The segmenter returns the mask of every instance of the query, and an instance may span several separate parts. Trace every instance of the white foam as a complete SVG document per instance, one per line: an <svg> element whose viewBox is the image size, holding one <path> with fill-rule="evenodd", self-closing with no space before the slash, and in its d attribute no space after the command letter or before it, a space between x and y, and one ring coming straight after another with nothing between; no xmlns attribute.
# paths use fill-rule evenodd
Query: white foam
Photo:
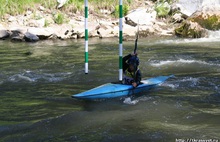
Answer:
<svg viewBox="0 0 220 142"><path fill-rule="evenodd" d="M124 101L123 102L123 103L131 105L134 105L138 103L140 101L136 100L131 101L131 98L129 96L127 99L126 97Z"/></svg>
<svg viewBox="0 0 220 142"><path fill-rule="evenodd" d="M219 64L208 63L208 62L197 60L192 60L181 59L177 60L173 60L161 61L157 63L153 63L152 61L151 66L158 67L166 65L171 65L186 64L194 64L194 63L203 65L216 66L220 66Z"/></svg>
<svg viewBox="0 0 220 142"><path fill-rule="evenodd" d="M220 30L216 31L211 31L209 30L207 31L208 33L207 37L199 38L181 38L173 39L161 40L155 43L158 44L183 44L185 45L187 43L201 43L201 42L203 43L218 42L220 41Z"/></svg>

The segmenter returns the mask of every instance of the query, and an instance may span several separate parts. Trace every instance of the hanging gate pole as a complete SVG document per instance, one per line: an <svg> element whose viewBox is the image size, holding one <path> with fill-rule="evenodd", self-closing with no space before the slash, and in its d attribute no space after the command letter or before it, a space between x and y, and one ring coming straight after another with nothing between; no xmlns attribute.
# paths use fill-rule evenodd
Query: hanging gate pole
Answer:
<svg viewBox="0 0 220 142"><path fill-rule="evenodd" d="M88 74L88 0L84 0L85 10L85 74Z"/></svg>
<svg viewBox="0 0 220 142"><path fill-rule="evenodd" d="M122 20L123 14L123 0L119 0L119 81L122 81L123 71L123 65L122 61L123 55L123 43L122 45L123 39L123 33L122 28L123 30L123 23L122 25L123 19Z"/></svg>

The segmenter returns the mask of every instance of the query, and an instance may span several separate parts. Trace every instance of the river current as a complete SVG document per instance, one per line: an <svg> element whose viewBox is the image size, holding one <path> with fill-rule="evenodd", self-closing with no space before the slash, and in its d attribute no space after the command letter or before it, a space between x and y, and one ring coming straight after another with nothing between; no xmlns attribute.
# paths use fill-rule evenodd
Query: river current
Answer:
<svg viewBox="0 0 220 142"><path fill-rule="evenodd" d="M89 74L84 75L84 40L48 41L42 41L35 43L15 43L8 41L0 41L0 141L10 142L13 141L66 141L87 142L96 141L109 142L122 141L126 142L143 141L174 141L191 139L198 140L220 140L220 38L213 37L198 39L163 38L141 38L138 43L138 48L137 50L140 61L140 67L143 79L163 75L176 75L159 86L149 91L143 92L135 96L111 99L90 101L79 100L71 98L71 95L79 93L106 83L118 80L118 38L102 39L89 39ZM126 55L132 52L134 47L134 40L124 41L124 47L123 54Z"/></svg>

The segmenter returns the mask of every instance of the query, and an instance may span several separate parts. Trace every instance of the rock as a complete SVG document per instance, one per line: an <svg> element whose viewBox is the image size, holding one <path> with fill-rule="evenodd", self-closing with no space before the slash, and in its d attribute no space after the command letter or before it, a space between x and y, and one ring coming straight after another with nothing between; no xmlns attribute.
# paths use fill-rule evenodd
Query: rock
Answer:
<svg viewBox="0 0 220 142"><path fill-rule="evenodd" d="M114 26L111 22L100 21L100 23L93 27L96 27L92 29L95 31L97 31L94 35L93 33L93 37L99 36L100 38L107 37L114 37L116 32L115 33Z"/></svg>
<svg viewBox="0 0 220 142"><path fill-rule="evenodd" d="M41 28L45 26L45 18L40 18L42 19L36 20L36 22L38 25L38 27L42 27Z"/></svg>
<svg viewBox="0 0 220 142"><path fill-rule="evenodd" d="M57 0L58 4L57 7L58 9L62 7L64 6L62 5L64 5L69 1L67 0Z"/></svg>
<svg viewBox="0 0 220 142"><path fill-rule="evenodd" d="M98 31L97 29L97 33L99 37L99 38L108 37L114 37L114 32L113 28L109 27L105 29L106 28L101 27ZM95 37L94 35L93 37Z"/></svg>
<svg viewBox="0 0 220 142"><path fill-rule="evenodd" d="M6 30L0 30L0 39L4 39L9 38L10 35L8 31Z"/></svg>
<svg viewBox="0 0 220 142"><path fill-rule="evenodd" d="M197 0L178 0L178 2L173 4L174 7L178 7L179 8L181 13L188 16L188 17L192 15L198 8L199 7L202 5L202 2Z"/></svg>
<svg viewBox="0 0 220 142"><path fill-rule="evenodd" d="M180 10L180 12L188 16L190 16L200 8L203 6L218 5L220 4L220 1L218 0L178 0L177 2L173 4L174 7L178 7Z"/></svg>
<svg viewBox="0 0 220 142"><path fill-rule="evenodd" d="M32 14L32 11L28 10L26 12L26 16L28 16Z"/></svg>
<svg viewBox="0 0 220 142"><path fill-rule="evenodd" d="M26 42L34 42L39 41L39 37L29 32L27 32L24 34L24 38Z"/></svg>
<svg viewBox="0 0 220 142"><path fill-rule="evenodd" d="M199 9L186 20L189 20L193 22L196 22L204 28L209 30L213 30L215 31L220 29L220 5L208 5L204 6Z"/></svg>
<svg viewBox="0 0 220 142"><path fill-rule="evenodd" d="M189 21L187 21L183 23L180 27L175 29L175 34L180 37L185 37L189 38L187 37L194 38L199 38L204 37L205 33L206 35L206 30L199 25L198 23Z"/></svg>
<svg viewBox="0 0 220 142"><path fill-rule="evenodd" d="M152 11L151 13L147 12L147 9L136 9L126 16L125 17L125 23L132 26L137 26L139 22L139 25L152 25L153 21L154 22L156 18L156 11Z"/></svg>
<svg viewBox="0 0 220 142"><path fill-rule="evenodd" d="M39 6L39 10L41 11L45 11L45 8L43 6Z"/></svg>
<svg viewBox="0 0 220 142"><path fill-rule="evenodd" d="M8 20L9 22L13 22L17 20L16 17L12 16L10 16Z"/></svg>
<svg viewBox="0 0 220 142"><path fill-rule="evenodd" d="M27 24L27 26L32 27L41 27L41 28L45 26L45 18L42 18L38 20L30 20Z"/></svg>
<svg viewBox="0 0 220 142"><path fill-rule="evenodd" d="M189 37L198 38L203 37L207 35L207 30L211 30L215 31L220 29L220 5L205 5L207 6L203 6L200 8L193 14L189 17L187 19L181 26L175 29L175 33L177 36L184 37Z"/></svg>
<svg viewBox="0 0 220 142"><path fill-rule="evenodd" d="M38 39L43 39L44 40L45 39L49 39L52 35L53 37L55 29L57 29L57 27L53 27L43 28L37 28L31 27L33 28L29 28L28 31L33 34L37 36L38 37L40 38Z"/></svg>
<svg viewBox="0 0 220 142"><path fill-rule="evenodd" d="M127 24L124 24L123 28L123 32L125 36L130 36L134 37L135 36L137 31L137 27L132 26ZM139 29L140 30L141 30L140 26ZM117 30L118 30L118 29L117 28ZM118 33L118 32L117 31L117 33Z"/></svg>
<svg viewBox="0 0 220 142"><path fill-rule="evenodd" d="M176 23L180 23L185 19L182 18L182 14L181 13L177 13L173 15L172 18L175 24Z"/></svg>
<svg viewBox="0 0 220 142"><path fill-rule="evenodd" d="M23 35L19 30L14 30L13 32L12 30L11 41L18 42L22 42L24 37L24 33Z"/></svg>
<svg viewBox="0 0 220 142"><path fill-rule="evenodd" d="M75 37L76 36L72 36L75 35L71 32L66 32L69 31L73 31L73 32L76 30L73 30L72 26L68 24L62 24L64 25L59 26L61 25L57 25L52 28L54 32L55 35L60 39L67 39Z"/></svg>

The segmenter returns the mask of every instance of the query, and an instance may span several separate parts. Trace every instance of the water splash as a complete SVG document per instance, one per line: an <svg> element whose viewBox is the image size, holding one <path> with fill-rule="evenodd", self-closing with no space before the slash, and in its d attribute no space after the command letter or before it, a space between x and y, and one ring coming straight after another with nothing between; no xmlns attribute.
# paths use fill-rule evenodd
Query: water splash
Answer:
<svg viewBox="0 0 220 142"><path fill-rule="evenodd" d="M218 39L219 42L220 36L220 30L218 31L208 31L208 38L211 39Z"/></svg>
<svg viewBox="0 0 220 142"><path fill-rule="evenodd" d="M178 66L176 65L191 64L196 64L210 66L215 66L219 67L220 65L220 64L209 63L204 61L198 60L189 60L183 59L179 59L177 60L170 60L155 62L157 61L151 61L151 66L158 67L168 65L174 65Z"/></svg>
<svg viewBox="0 0 220 142"><path fill-rule="evenodd" d="M138 103L140 101L136 100L133 100L132 102L131 97L127 97L129 98L124 98L126 99L122 102L129 105L134 105Z"/></svg>

